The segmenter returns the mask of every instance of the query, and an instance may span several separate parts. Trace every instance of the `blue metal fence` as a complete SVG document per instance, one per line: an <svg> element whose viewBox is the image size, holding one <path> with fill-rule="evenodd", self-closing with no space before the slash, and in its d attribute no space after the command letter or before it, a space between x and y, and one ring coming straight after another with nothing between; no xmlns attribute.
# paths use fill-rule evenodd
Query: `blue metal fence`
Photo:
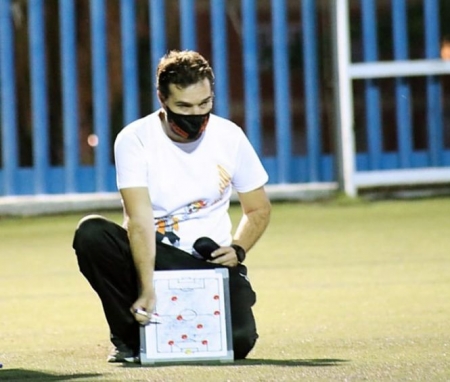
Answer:
<svg viewBox="0 0 450 382"><path fill-rule="evenodd" d="M179 0L177 13L173 13L173 2L162 0L121 0L113 5L105 0L89 0L90 62L90 77L92 100L92 163L83 165L80 156L80 72L77 63L79 52L79 2L72 0L58 0L60 73L48 73L46 3L42 0L25 1L29 61L32 164L20 164L20 145L17 77L25 75L15 63L16 38L15 17L12 0L0 0L0 90L1 144L0 195L50 194L116 191L112 158L113 135L110 96L111 88L109 48L111 43L108 28L108 7L118 7L120 39L122 87L122 126L143 115L140 105L143 90L139 85L142 71L154 74L159 58L169 49L194 49L209 46L216 75L215 94L215 114L232 118L236 104L230 62L241 59L242 77L242 101L238 100L244 107L242 125L268 171L271 184L334 182L335 178L333 149L324 151L325 129L324 115L332 108L325 106L324 90L331 74L323 74L323 62L332 60L330 48L325 52L323 45L330 37L330 14L321 0L274 0L268 1L240 0L237 21L230 22L230 5L224 0ZM383 146L382 96L380 85L375 79L364 77L365 130L367 134L367 148L355 157L357 170L370 171L384 169L450 165L449 156L442 142L443 131L440 77L426 76L425 100L428 148L425 152L414 149L412 131L412 98L410 82L399 75L395 80L395 121L398 145L396 152L386 152ZM362 62L367 63L380 61L377 10L376 0L364 0L358 5L362 22ZM409 59L407 0L391 0L393 60ZM50 148L59 143L52 141L49 117L53 111L48 82L49 76L60 76L62 163L53 164L50 159ZM425 59L438 58L439 34L439 0L423 0ZM148 68L140 68L137 22L137 5L148 10ZM273 83L262 82L261 37L258 33L263 22L271 26L270 57L269 72ZM264 138L272 127L273 120L275 154L265 154ZM179 29L179 36L175 43L169 38L168 23L175 18ZM305 152L295 152L297 140L304 140ZM268 123L264 107L269 103L274 107ZM202 15L199 10L207 11L209 23L199 25ZM153 109L159 108L157 97L149 96ZM294 118L294 109L300 106L302 119ZM327 114L328 130L332 130L333 118ZM293 67L292 56L302 57ZM321 31L319 17L326 20ZM293 77L302 78L302 82L292 82ZM292 30L298 31L297 39L292 37ZM269 98L266 88L274 88Z"/></svg>
<svg viewBox="0 0 450 382"><path fill-rule="evenodd" d="M380 98L382 97L379 84L376 80L378 76L374 73L373 77L365 80L365 102L367 138L368 145L367 152L357 156L357 167L359 171L393 169L403 169L423 167L436 167L449 166L450 162L444 159L446 150L443 144L443 120L441 82L440 76L432 75L426 77L425 96L423 100L426 106L427 151L414 149L412 133L413 131L411 106L414 102L411 96L410 81L407 77L395 77L396 126L398 146L394 153L383 150L383 145ZM424 59L439 59L440 37L440 27L439 0L428 0L421 2L414 2L415 7L421 6L423 10ZM408 2L404 0L391 0L392 18L393 60L398 61L409 59L408 17ZM372 0L361 0L363 62L379 62L378 51L379 39L377 35L377 15L376 2Z"/></svg>
<svg viewBox="0 0 450 382"><path fill-rule="evenodd" d="M362 21L360 45L362 53L358 59L351 61L349 51L350 39L348 14L354 12L348 0L336 0L335 5L337 38L338 82L340 93L340 149L342 161L340 179L347 195L355 195L358 188L417 184L446 183L450 182L450 152L443 142L444 130L450 128L448 119L444 122L442 106L446 100L442 96L442 75L450 74L450 63L439 58L441 25L449 17L440 11L445 3L438 0L408 1L392 0L389 9L377 7L372 0L360 0L359 4L362 15ZM365 129L366 147L359 140L357 150L348 142L353 142L353 118L357 119L361 113L366 117ZM365 107L362 111L359 104L350 100L351 88L357 80L364 80ZM379 11L390 11L392 15L390 26L376 18ZM392 43L393 49L383 49L390 54L381 61L378 56L378 47ZM385 87L387 81L393 82L395 98L391 101L391 90ZM390 141L382 134L391 135L395 132L398 141ZM408 20L411 16L415 19L412 28L408 28ZM396 105L395 116L392 115L390 104ZM413 98L409 87L414 85L416 93ZM383 32L383 41L378 37L376 32ZM380 110L386 114L380 119ZM415 44L408 44L410 38ZM423 25L419 31L417 25ZM392 119L386 121L386 115ZM407 59L413 55L415 59Z"/></svg>

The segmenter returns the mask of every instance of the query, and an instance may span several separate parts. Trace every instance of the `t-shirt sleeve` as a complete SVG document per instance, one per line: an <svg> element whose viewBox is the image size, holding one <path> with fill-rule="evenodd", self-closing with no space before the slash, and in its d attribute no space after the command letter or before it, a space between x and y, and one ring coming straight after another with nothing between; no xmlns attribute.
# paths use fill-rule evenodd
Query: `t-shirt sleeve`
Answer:
<svg viewBox="0 0 450 382"><path fill-rule="evenodd" d="M117 188L119 189L137 187L147 187L147 167L145 162L144 147L138 136L132 132L126 132L122 131L117 137L115 142L114 149Z"/></svg>
<svg viewBox="0 0 450 382"><path fill-rule="evenodd" d="M237 192L249 192L258 188L266 184L268 180L268 175L263 166L257 154L245 134L241 130L241 136L239 140L237 154L237 160L235 172L232 179L232 183Z"/></svg>

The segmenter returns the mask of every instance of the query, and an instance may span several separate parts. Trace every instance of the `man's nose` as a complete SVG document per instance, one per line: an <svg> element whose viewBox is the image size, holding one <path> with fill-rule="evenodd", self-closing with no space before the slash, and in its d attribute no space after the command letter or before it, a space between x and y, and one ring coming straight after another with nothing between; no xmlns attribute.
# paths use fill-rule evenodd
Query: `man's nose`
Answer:
<svg viewBox="0 0 450 382"><path fill-rule="evenodd" d="M200 106L194 105L196 106L192 106L191 111L190 109L192 115L199 114L203 114L203 112Z"/></svg>

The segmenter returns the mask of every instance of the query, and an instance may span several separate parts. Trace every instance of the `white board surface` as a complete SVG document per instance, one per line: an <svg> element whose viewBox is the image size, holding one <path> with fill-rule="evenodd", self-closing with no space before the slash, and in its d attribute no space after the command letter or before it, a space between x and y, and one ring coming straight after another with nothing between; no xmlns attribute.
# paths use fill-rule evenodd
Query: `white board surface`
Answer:
<svg viewBox="0 0 450 382"><path fill-rule="evenodd" d="M163 362L216 361L229 362L233 360L230 307L229 302L228 270L223 268L208 270L156 271L154 277L154 283L157 299L155 310L159 317L160 323L153 323L141 328L141 352L140 356L142 364L151 364Z"/></svg>

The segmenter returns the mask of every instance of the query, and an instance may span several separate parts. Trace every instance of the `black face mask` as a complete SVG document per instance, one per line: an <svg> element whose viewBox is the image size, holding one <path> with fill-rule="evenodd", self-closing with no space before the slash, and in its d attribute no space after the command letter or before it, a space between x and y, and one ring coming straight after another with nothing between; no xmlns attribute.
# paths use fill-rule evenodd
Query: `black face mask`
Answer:
<svg viewBox="0 0 450 382"><path fill-rule="evenodd" d="M175 113L166 105L165 109L167 114L168 121L173 131L180 136L186 139L194 139L198 138L205 129L209 120L210 112L204 114L186 115Z"/></svg>

